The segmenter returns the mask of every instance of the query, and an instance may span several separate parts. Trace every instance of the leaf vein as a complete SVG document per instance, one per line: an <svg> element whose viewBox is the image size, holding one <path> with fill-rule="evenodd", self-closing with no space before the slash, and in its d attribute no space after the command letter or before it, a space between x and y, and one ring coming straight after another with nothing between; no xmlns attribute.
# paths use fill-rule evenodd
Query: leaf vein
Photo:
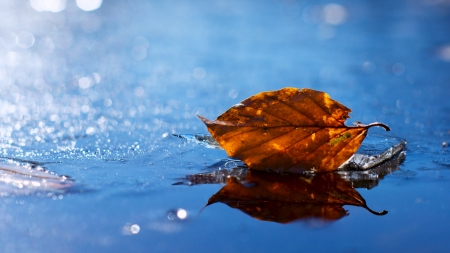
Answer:
<svg viewBox="0 0 450 253"><path fill-rule="evenodd" d="M334 119L339 123L343 125L345 125L341 122L340 121L340 120L335 118L332 113L328 112L325 108L320 105L317 101L310 97L306 95L303 95L308 98L312 101L329 116Z"/></svg>
<svg viewBox="0 0 450 253"><path fill-rule="evenodd" d="M295 131L295 127L292 127L294 128L290 130L285 133L283 133L280 135L276 137L263 142L257 145L247 149L245 149L239 152L242 152L240 153L246 152L252 149L262 146L262 145L272 141L285 135L293 131L294 129Z"/></svg>
<svg viewBox="0 0 450 253"><path fill-rule="evenodd" d="M313 134L314 134L320 131L326 129L324 128L320 128L320 129L312 133L304 138L303 138L300 140L288 146L281 150L279 150L275 152L269 156L268 156L263 159L269 159L277 154L278 154L287 150L293 146L299 143L309 137Z"/></svg>

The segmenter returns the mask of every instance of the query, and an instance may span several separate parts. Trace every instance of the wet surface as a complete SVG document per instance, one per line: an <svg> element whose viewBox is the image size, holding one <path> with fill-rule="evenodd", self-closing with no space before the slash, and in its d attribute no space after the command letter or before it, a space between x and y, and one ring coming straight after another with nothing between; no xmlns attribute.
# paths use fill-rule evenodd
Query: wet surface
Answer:
<svg viewBox="0 0 450 253"><path fill-rule="evenodd" d="M450 220L450 151L444 144L450 142L448 84L450 80L450 4L446 1L313 2L309 1L206 1L194 2L132 1L99 2L101 6L90 6L82 1L1 1L0 6L0 145L0 252L175 252L179 251L200 252L286 252L313 251L356 252L447 252ZM261 91L279 89L288 86L321 90L354 111L347 122L383 122L391 127L388 137L382 129L371 129L361 152L384 152L392 139L407 141L405 159L375 184L352 185L373 211L389 210L388 215L376 216L361 207L343 204L345 217L331 221L316 218L295 219L287 224L257 219L223 202L204 207L210 198L225 186L225 181L192 185L175 185L180 178L205 172L205 168L227 159L223 150L204 147L181 139L171 134L206 134L207 130L196 114L213 119L234 104Z"/></svg>

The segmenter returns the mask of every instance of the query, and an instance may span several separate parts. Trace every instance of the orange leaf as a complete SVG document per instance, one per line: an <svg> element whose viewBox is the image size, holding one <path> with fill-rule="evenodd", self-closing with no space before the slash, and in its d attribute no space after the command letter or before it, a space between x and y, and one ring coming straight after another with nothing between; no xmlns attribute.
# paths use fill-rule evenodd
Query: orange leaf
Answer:
<svg viewBox="0 0 450 253"><path fill-rule="evenodd" d="M199 116L215 139L226 151L229 156L244 161L251 169L284 172L300 172L309 170L320 172L335 170L352 156L360 146L367 133L368 129L373 126L382 126L389 132L389 127L381 123L375 123L367 125L358 124L354 127L348 127L343 124L348 117L348 113L352 110L332 99L326 93L309 89L285 88L280 90L260 93L251 97L232 107L213 121Z"/></svg>

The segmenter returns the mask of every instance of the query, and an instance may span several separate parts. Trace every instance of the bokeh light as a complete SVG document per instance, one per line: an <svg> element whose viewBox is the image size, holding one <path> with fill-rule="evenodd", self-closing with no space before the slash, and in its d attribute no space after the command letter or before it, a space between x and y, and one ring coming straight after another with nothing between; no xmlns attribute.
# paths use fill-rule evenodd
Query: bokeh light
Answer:
<svg viewBox="0 0 450 253"><path fill-rule="evenodd" d="M196 79L201 79L205 78L206 74L206 72L204 68L199 67L194 69L194 73L193 74Z"/></svg>
<svg viewBox="0 0 450 253"><path fill-rule="evenodd" d="M335 3L331 3L326 5L311 5L304 8L303 13L303 18L304 22L308 24L317 26L317 37L323 40L327 40L335 37L337 33L335 26L341 25L347 21L348 13L344 6Z"/></svg>
<svg viewBox="0 0 450 253"><path fill-rule="evenodd" d="M337 25L341 24L345 22L347 17L347 13L345 9L342 5L336 4L328 4L323 8L324 18L325 22L326 22L332 25Z"/></svg>
<svg viewBox="0 0 450 253"><path fill-rule="evenodd" d="M405 72L405 68L404 64L400 63L394 63L392 67L392 71L395 75L399 76L403 74Z"/></svg>
<svg viewBox="0 0 450 253"><path fill-rule="evenodd" d="M183 209L181 209L181 208L177 210L177 217L181 220L183 220L187 218L187 211Z"/></svg>
<svg viewBox="0 0 450 253"><path fill-rule="evenodd" d="M186 210L182 208L180 208L178 209L169 211L167 214L167 219L170 221L179 220L183 220L187 219L188 215L188 214Z"/></svg>
<svg viewBox="0 0 450 253"><path fill-rule="evenodd" d="M102 4L102 0L76 0L76 3L79 8L85 11L92 11L97 9L100 8L101 4Z"/></svg>
<svg viewBox="0 0 450 253"><path fill-rule="evenodd" d="M30 0L30 3L31 7L37 11L43 11L58 12L62 11L66 8L67 2L67 0Z"/></svg>
<svg viewBox="0 0 450 253"><path fill-rule="evenodd" d="M450 63L450 45L446 45L441 47L438 49L438 57L445 61L449 61Z"/></svg>
<svg viewBox="0 0 450 253"><path fill-rule="evenodd" d="M35 42L35 39L32 33L25 31L18 33L16 37L16 42L18 46L24 49L27 49L33 46Z"/></svg>
<svg viewBox="0 0 450 253"><path fill-rule="evenodd" d="M141 228L140 227L138 224L131 224L127 223L129 224L125 224L122 229L122 233L125 235L135 235L139 233Z"/></svg>

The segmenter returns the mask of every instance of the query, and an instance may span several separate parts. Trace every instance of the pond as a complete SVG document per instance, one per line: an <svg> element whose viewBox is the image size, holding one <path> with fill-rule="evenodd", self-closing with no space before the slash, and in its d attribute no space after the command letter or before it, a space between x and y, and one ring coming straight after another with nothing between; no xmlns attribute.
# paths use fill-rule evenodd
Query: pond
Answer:
<svg viewBox="0 0 450 253"><path fill-rule="evenodd" d="M450 248L450 150L447 144L450 140L450 2L445 0L353 1L220 1L127 1L7 0L0 3L0 252L301 252L448 252ZM404 152L385 163L378 179L375 173L362 181L347 173L319 176L249 173L242 162L229 159L224 151L179 138L175 135L209 134L198 114L213 120L233 105L262 91L277 90L285 87L309 88L322 91L353 110L346 124L383 122L392 129L372 128L358 153L376 155L406 139ZM274 186L286 188L290 199L284 205L274 204L268 200L252 201L263 193L269 198L287 198L286 192L270 191ZM334 203L312 203L305 200L313 193ZM389 211L382 216L374 212Z"/></svg>

